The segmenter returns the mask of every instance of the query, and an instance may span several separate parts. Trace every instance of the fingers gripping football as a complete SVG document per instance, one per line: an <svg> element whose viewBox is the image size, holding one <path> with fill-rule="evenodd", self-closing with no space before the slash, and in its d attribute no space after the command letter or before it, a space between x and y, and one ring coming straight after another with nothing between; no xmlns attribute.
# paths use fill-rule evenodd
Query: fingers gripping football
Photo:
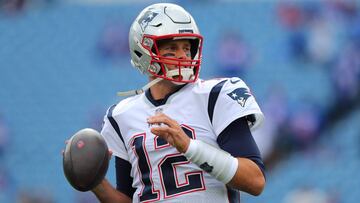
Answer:
<svg viewBox="0 0 360 203"><path fill-rule="evenodd" d="M181 127L178 123L178 122L172 119L168 116L162 113L160 113L153 116L149 117L147 121L151 127L151 132L156 135L164 139L171 145L175 147L178 151L182 153L186 152L188 146L190 142L190 139L185 133Z"/></svg>

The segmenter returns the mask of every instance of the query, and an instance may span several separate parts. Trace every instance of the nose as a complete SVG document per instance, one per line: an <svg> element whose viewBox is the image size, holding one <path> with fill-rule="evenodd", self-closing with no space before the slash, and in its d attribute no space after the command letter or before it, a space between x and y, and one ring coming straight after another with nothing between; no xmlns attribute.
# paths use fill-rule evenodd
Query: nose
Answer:
<svg viewBox="0 0 360 203"><path fill-rule="evenodd" d="M185 50L179 49L177 53L177 55L178 57L176 58L181 59L187 59L188 58L188 54Z"/></svg>

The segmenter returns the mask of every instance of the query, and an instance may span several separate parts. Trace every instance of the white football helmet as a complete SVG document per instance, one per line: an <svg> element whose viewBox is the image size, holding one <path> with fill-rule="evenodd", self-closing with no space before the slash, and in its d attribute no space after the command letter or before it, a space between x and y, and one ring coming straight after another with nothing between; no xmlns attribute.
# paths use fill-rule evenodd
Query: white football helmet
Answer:
<svg viewBox="0 0 360 203"><path fill-rule="evenodd" d="M190 14L181 7L175 4L167 3L157 3L149 6L142 10L133 23L130 29L129 36L129 42L131 57L131 62L134 67L138 69L141 73L172 81L176 84L181 84L195 82L198 78L200 69L202 46L203 39L193 18ZM166 39L171 39L175 40L180 39L189 39L191 46L191 60L173 58L160 56L159 53L157 42ZM175 65L178 69L172 70L168 70L167 65Z"/></svg>

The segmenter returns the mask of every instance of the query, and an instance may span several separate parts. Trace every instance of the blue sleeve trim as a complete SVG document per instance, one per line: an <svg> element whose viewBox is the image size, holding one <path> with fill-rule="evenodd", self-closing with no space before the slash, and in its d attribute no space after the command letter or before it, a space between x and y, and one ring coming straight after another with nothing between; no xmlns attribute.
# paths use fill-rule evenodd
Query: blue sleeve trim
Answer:
<svg viewBox="0 0 360 203"><path fill-rule="evenodd" d="M223 80L214 86L211 90L209 95L208 106L208 113L211 124L212 123L214 110L215 106L217 100L221 90L224 84L227 80Z"/></svg>
<svg viewBox="0 0 360 203"><path fill-rule="evenodd" d="M132 199L134 193L136 189L132 187L133 179L130 175L131 169L131 164L127 161L118 157L115 157L116 177L116 189L121 192L125 194Z"/></svg>
<svg viewBox="0 0 360 203"><path fill-rule="evenodd" d="M124 140L121 134L120 129L117 123L113 117L113 115L112 117L113 111L116 106L115 103L114 105L110 107L108 112L107 117L109 120L112 126L124 144L125 148L126 146Z"/></svg>
<svg viewBox="0 0 360 203"><path fill-rule="evenodd" d="M219 143L220 148L228 152L235 157L240 157L247 158L251 160L258 165L265 177L265 167L262 159L257 145L251 133L250 129L248 125L248 121L244 116L234 121L221 132L217 139L218 145Z"/></svg>

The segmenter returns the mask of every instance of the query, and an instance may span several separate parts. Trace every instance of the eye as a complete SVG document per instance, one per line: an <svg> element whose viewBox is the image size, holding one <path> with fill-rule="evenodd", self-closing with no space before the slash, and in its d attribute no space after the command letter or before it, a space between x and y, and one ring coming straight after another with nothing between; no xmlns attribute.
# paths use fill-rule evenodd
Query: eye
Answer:
<svg viewBox="0 0 360 203"><path fill-rule="evenodd" d="M170 51L174 51L173 52L177 51L177 46L170 46Z"/></svg>
<svg viewBox="0 0 360 203"><path fill-rule="evenodd" d="M175 47L177 46L173 46L169 45L170 46L166 46L162 48L162 50L167 51L175 52L177 48Z"/></svg>
<svg viewBox="0 0 360 203"><path fill-rule="evenodd" d="M186 52L190 52L190 47L185 47L184 50Z"/></svg>

